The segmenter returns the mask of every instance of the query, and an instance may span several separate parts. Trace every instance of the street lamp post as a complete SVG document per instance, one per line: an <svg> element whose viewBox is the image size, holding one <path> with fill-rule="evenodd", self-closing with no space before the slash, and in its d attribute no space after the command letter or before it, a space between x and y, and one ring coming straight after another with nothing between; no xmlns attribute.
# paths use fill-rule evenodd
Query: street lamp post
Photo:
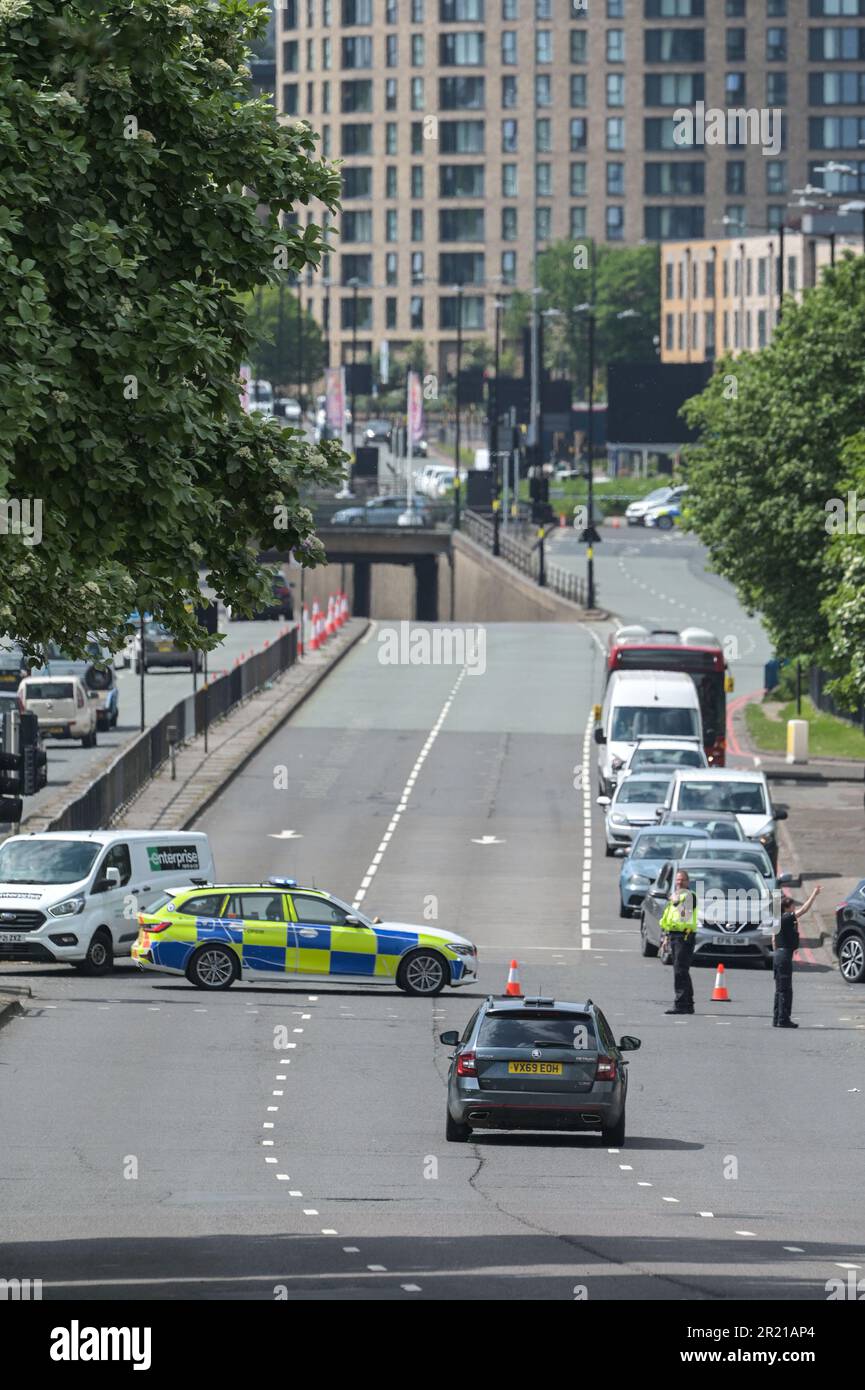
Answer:
<svg viewBox="0 0 865 1390"><path fill-rule="evenodd" d="M584 303L577 306L576 312L587 313L588 400L587 449L586 481L587 485L587 508L588 512L587 525L579 538L587 543L587 608L593 609L595 604L594 560L593 549L595 541L599 539L594 526L593 467L594 439L594 388L595 366L595 338L596 324L595 307L593 303Z"/></svg>
<svg viewBox="0 0 865 1390"><path fill-rule="evenodd" d="M463 287L460 283L457 288L457 346L455 392L455 469L453 526L458 532L461 522L461 481L460 468L461 422L460 380L461 370L462 342L462 323Z"/></svg>
<svg viewBox="0 0 865 1390"><path fill-rule="evenodd" d="M304 339L302 295L302 280L299 274L297 280L297 302L298 342L298 400L303 408L303 373Z"/></svg>
<svg viewBox="0 0 865 1390"><path fill-rule="evenodd" d="M350 407L351 413L351 431L350 436L352 457L355 451L356 411L355 407L356 385L357 338L357 311L359 282L356 277L348 281L348 285L352 288L353 295L352 300L352 349Z"/></svg>
<svg viewBox="0 0 865 1390"><path fill-rule="evenodd" d="M499 424L498 380L500 364L501 313L504 307L503 301L498 298L494 301L494 371L490 407L489 444L489 467L494 470L493 479L493 497L499 497L499 458L498 454Z"/></svg>

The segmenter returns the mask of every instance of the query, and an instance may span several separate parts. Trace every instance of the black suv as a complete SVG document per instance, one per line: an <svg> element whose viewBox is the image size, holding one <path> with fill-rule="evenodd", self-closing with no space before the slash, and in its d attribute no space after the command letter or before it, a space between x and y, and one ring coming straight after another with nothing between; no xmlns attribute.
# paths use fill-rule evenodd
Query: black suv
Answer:
<svg viewBox="0 0 865 1390"><path fill-rule="evenodd" d="M844 902L838 905L832 942L833 953L837 957L840 973L846 982L853 984L865 981L865 880L862 880Z"/></svg>
<svg viewBox="0 0 865 1390"><path fill-rule="evenodd" d="M466 1142L474 1129L496 1129L600 1131L605 1142L618 1146L624 1145L627 1084L627 1064L621 1053L640 1048L640 1039L623 1035L618 1044L606 1019L591 999L576 1004L545 997L490 997L476 1011L461 1036L455 1031L440 1034L441 1043L455 1048L449 1070L446 1139L452 1142Z"/></svg>

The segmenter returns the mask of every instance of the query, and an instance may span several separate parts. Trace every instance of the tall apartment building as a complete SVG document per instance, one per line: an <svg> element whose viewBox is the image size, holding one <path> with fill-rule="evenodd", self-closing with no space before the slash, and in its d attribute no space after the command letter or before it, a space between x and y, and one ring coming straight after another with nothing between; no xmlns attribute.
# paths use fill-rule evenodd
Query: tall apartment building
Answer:
<svg viewBox="0 0 865 1390"><path fill-rule="evenodd" d="M456 284L462 284L465 337L491 336L495 296L532 287L535 256L553 240L629 243L726 236L725 225L755 231L774 228L791 215L792 190L808 182L856 194L865 182L865 0L283 0L277 12L277 105L282 112L306 120L321 134L324 154L343 160L343 204L333 256L305 292L328 332L333 362L350 360L353 330L361 358L387 338L392 348L422 338L434 371L453 359L457 307ZM777 146L767 155L759 143L679 144L674 112L703 102L708 110L778 111ZM816 173L829 160L851 168L851 173Z"/></svg>

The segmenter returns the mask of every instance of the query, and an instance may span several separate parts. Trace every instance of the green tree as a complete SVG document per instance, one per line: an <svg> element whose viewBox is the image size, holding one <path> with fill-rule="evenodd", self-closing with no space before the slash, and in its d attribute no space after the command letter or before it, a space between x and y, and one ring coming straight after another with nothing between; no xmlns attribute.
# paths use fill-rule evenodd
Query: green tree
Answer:
<svg viewBox="0 0 865 1390"><path fill-rule="evenodd" d="M185 605L197 598L199 569L206 568L216 592L239 609L263 592L256 556L259 546L278 539L312 565L324 558L299 490L338 475L340 450L313 449L279 424L244 415L239 406L239 366L249 356L250 336L240 295L320 260L323 238L318 226L283 226L291 210L314 199L333 209L340 189L336 171L316 156L315 138L305 122L279 123L266 99L246 100L248 43L266 25L266 7L239 0L3 0L0 9L0 389L0 494L11 503L33 498L42 505L42 537L0 534L0 627L36 652L49 638L79 652L89 629L116 645L132 607L149 608L186 640L207 644Z"/></svg>
<svg viewBox="0 0 865 1390"><path fill-rule="evenodd" d="M865 258L845 257L800 304L788 298L780 325L767 349L721 361L705 390L682 408L685 419L700 432L698 442L686 450L689 482L687 520L708 547L713 569L731 581L749 612L759 611L780 654L801 654L836 665L850 659L849 639L862 619L848 609L857 566L851 557L863 540L845 548L846 535L834 537L827 522L833 498L845 498L848 479L865 480L863 445L847 443L859 433L865 404Z"/></svg>
<svg viewBox="0 0 865 1390"><path fill-rule="evenodd" d="M660 291L658 246L627 247L575 245L568 241L553 244L538 257L539 310L545 311L545 360L547 367L563 366L573 380L577 396L586 398L588 383L587 315L578 306L594 303L596 324L595 343L596 388L604 395L608 363L620 361L650 362L656 359L655 337L659 334ZM513 295L504 321L508 338L519 338L530 323L532 295L522 292Z"/></svg>
<svg viewBox="0 0 865 1390"><path fill-rule="evenodd" d="M305 308L299 317L297 294L285 285L267 285L245 299L248 327L253 339L250 355L250 364L256 376L269 381L276 387L285 388L285 394L295 394L302 378L306 395L310 384L320 380L324 367L324 342L318 322Z"/></svg>

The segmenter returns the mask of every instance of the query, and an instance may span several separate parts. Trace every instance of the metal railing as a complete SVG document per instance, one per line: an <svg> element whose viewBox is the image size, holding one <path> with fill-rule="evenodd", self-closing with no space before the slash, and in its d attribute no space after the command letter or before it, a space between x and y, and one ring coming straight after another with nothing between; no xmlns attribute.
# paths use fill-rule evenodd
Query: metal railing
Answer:
<svg viewBox="0 0 865 1390"><path fill-rule="evenodd" d="M521 519L518 525L519 539L512 526L499 529L499 557L523 574L540 584L543 573L543 587L584 607L587 601L587 582L571 570L547 562L542 547L553 528L547 528L543 537L531 541L527 538L532 534L530 522ZM463 520L463 529L471 539L492 553L494 549L495 529L493 521L474 512L466 511Z"/></svg>
<svg viewBox="0 0 865 1390"><path fill-rule="evenodd" d="M101 829L109 825L113 817L134 797L168 760L171 742L182 743L200 733L279 674L290 668L297 660L298 634L295 628L208 685L182 700L126 747L106 770L87 789L47 825L49 831ZM169 741L169 729L176 730Z"/></svg>

